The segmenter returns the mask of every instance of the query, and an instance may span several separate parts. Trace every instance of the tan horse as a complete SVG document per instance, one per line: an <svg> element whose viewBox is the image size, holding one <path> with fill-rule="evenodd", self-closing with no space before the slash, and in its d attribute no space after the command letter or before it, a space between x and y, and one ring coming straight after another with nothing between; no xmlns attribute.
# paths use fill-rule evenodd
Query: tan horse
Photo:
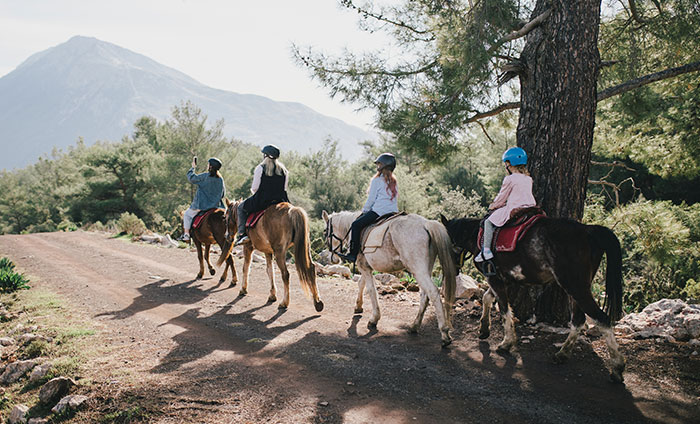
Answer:
<svg viewBox="0 0 700 424"><path fill-rule="evenodd" d="M225 210L219 209L208 215L198 227L192 229L192 240L196 247L197 251L200 268L196 278L199 279L203 277L204 271L204 262L206 261L210 275L215 275L215 270L209 261L210 246L216 242L224 252L226 231L224 219ZM232 270L232 277L230 286L235 286L237 281L237 275L233 261L230 255L221 257L219 265L226 259L226 266L222 275L219 280L221 284L226 280L229 267ZM202 245L204 245L204 253L202 250Z"/></svg>
<svg viewBox="0 0 700 424"><path fill-rule="evenodd" d="M421 297L418 315L409 329L410 333L416 333L420 326L429 300L433 302L443 345L448 346L452 340L449 334L451 309L455 299L456 277L456 267L453 256L451 241L446 229L441 223L413 214L397 217L384 224L388 226L382 246L370 252L367 248L358 255L356 265L360 269L361 275L355 313L362 313L364 287L368 285L373 311L368 323L368 328L376 328L380 315L376 289L372 271L389 272L407 270L413 274L420 288ZM324 210L322 216L326 223L326 241L331 252L337 252L340 244L345 242L352 222L359 216L360 212L339 212L328 215ZM439 292L432 279L432 272L435 260L439 257L443 273L444 307Z"/></svg>
<svg viewBox="0 0 700 424"><path fill-rule="evenodd" d="M284 285L284 296L278 307L285 310L290 303L289 286L289 274L285 260L286 252L290 247L294 245L293 254L297 271L302 288L307 295L311 294L316 311L321 312L324 306L319 297L316 281L315 267L311 259L308 218L305 210L285 202L267 207L264 214L253 228L248 229L248 235L251 242L244 245L244 254L243 279L240 296L246 295L251 258L253 251L257 250L265 254L267 267L267 272L271 285L268 301L273 302L277 300L272 261L273 256L281 272ZM237 224L237 212L238 202L232 203L227 200L227 207L225 218L227 230L226 243L218 263L219 267L232 249L232 236L236 234Z"/></svg>

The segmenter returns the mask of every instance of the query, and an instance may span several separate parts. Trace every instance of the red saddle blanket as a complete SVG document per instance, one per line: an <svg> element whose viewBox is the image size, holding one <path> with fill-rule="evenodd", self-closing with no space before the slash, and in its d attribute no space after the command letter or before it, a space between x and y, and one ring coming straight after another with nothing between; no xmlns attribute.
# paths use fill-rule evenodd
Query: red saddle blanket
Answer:
<svg viewBox="0 0 700 424"><path fill-rule="evenodd" d="M511 226L509 225L496 229L492 249L497 252L510 252L515 250L517 242L523 237L535 222L547 215L542 214L538 214L523 218L521 222ZM480 228L477 243L480 250L483 242L483 228Z"/></svg>
<svg viewBox="0 0 700 424"><path fill-rule="evenodd" d="M216 211L219 210L223 211L223 209L215 208L214 209L210 209L199 213L199 214L195 216L193 223L193 229L194 229L198 228L207 216Z"/></svg>
<svg viewBox="0 0 700 424"><path fill-rule="evenodd" d="M265 209L262 210L257 212L255 212L248 216L247 220L246 221L246 228L251 228L255 226L259 220L264 214L265 213Z"/></svg>

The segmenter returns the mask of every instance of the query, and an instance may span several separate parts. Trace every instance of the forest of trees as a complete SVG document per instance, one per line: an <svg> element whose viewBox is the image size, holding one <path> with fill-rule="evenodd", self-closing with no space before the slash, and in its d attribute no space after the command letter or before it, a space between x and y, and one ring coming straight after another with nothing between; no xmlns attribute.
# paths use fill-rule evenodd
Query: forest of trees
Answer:
<svg viewBox="0 0 700 424"><path fill-rule="evenodd" d="M295 59L335 96L377 111L379 127L387 133L382 143L365 143L363 158L353 164L342 159L331 136L320 152L283 152L281 159L290 171L290 201L305 208L311 217L315 249L322 249L320 212L361 208L373 169L372 159L385 150L398 155L399 208L435 219L441 212L448 217L482 216L504 177L500 156L505 149L516 144L529 150L536 197L550 215L569 217L612 227L623 244L626 308L634 311L661 297L700 298L700 202L700 2L693 0L634 0L604 4L607 15L601 15L600 1L460 1L416 0L385 8L344 0L340 3L357 11L367 29L390 31L403 55L390 61L375 53L332 58L296 47ZM171 118L162 123L144 116L121 141L105 141L89 146L80 141L66 151L58 151L21 170L0 172L0 234L64 230L117 220L125 212L136 215L150 230L178 235L181 211L189 205L194 190L185 177L192 156L221 158L229 198L247 197L254 167L261 159L260 147L222 136L223 122L210 122L195 104L185 103L173 106Z"/></svg>

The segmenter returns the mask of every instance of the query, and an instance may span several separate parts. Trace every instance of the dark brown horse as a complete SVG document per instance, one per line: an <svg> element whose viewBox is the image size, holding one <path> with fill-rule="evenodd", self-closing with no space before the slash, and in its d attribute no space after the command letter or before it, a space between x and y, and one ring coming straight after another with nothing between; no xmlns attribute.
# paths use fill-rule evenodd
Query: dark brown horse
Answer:
<svg viewBox="0 0 700 424"><path fill-rule="evenodd" d="M222 250L222 254L219 265L226 260L226 266L222 275L219 280L220 284L226 280L229 268L231 269L232 275L230 286L235 286L237 281L237 275L231 255L223 256L226 239L226 229L224 220L225 210L218 209L204 218L200 225L196 228L192 228L191 234L191 238L196 247L197 251L200 269L196 278L199 279L203 277L204 271L204 261L206 261L210 274L214 275L216 271L209 262L209 258L210 246L216 242ZM201 246L204 245L204 253Z"/></svg>
<svg viewBox="0 0 700 424"><path fill-rule="evenodd" d="M271 285L268 301L273 302L277 300L272 261L273 257L281 272L284 285L284 296L278 307L285 310L290 303L289 288L289 274L286 263L286 252L292 245L295 263L301 285L305 293L312 296L316 311L321 311L324 306L319 297L316 281L315 267L312 261L310 253L309 227L307 214L302 208L296 207L286 202L282 202L268 207L263 215L254 227L247 230L251 242L244 245L243 283L240 292L241 297L246 295L250 263L253 251L257 250L265 254L267 266L267 272ZM226 200L227 207L225 218L227 229L226 243L218 263L220 266L224 259L232 250L232 236L236 234L237 224L237 212L238 202L232 203Z"/></svg>
<svg viewBox="0 0 700 424"><path fill-rule="evenodd" d="M508 351L515 346L516 338L513 320L513 313L508 301L507 285L531 285L556 283L569 295L571 310L571 332L554 359L560 362L569 358L574 344L585 322L585 314L595 320L603 333L610 355L611 363L611 380L622 383L625 360L619 351L612 328L613 323L622 316L622 289L621 250L619 241L611 230L603 226L583 224L572 220L552 218L543 218L536 222L520 241L513 252L497 252L493 260L496 270L495 275L487 277L490 288L484 296L479 338L487 338L490 333L490 309L496 296L498 300L500 310L504 317L504 339L497 349ZM481 220L468 218L448 220L443 216L442 220L454 244L464 253L478 254L477 237ZM607 260L606 275L606 299L605 312L599 307L591 293L591 284L605 252Z"/></svg>

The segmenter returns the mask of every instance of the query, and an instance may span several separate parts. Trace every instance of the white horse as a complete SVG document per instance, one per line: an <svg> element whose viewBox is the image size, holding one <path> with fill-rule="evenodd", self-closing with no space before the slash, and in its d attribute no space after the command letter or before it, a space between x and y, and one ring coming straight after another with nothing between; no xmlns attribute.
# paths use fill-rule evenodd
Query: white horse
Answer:
<svg viewBox="0 0 700 424"><path fill-rule="evenodd" d="M420 327L429 299L434 304L443 347L449 345L452 340L449 334L451 309L455 299L456 275L456 267L452 251L452 245L446 229L441 223L413 214L409 214L394 218L379 226L388 226L381 245L370 253L370 249L363 249L357 257L356 265L360 270L359 291L356 303L355 313L362 313L364 287L368 285L373 311L368 323L368 328L376 328L380 315L377 294L372 270L383 272L392 272L407 270L413 275L421 290L419 313L409 329L410 333L416 333ZM324 210L322 215L326 225L325 238L330 251L337 252L341 245L346 243L352 222L359 216L360 212L340 212L329 215ZM444 308L438 290L433 281L431 276L436 257L439 257L443 273L443 293L445 301Z"/></svg>

